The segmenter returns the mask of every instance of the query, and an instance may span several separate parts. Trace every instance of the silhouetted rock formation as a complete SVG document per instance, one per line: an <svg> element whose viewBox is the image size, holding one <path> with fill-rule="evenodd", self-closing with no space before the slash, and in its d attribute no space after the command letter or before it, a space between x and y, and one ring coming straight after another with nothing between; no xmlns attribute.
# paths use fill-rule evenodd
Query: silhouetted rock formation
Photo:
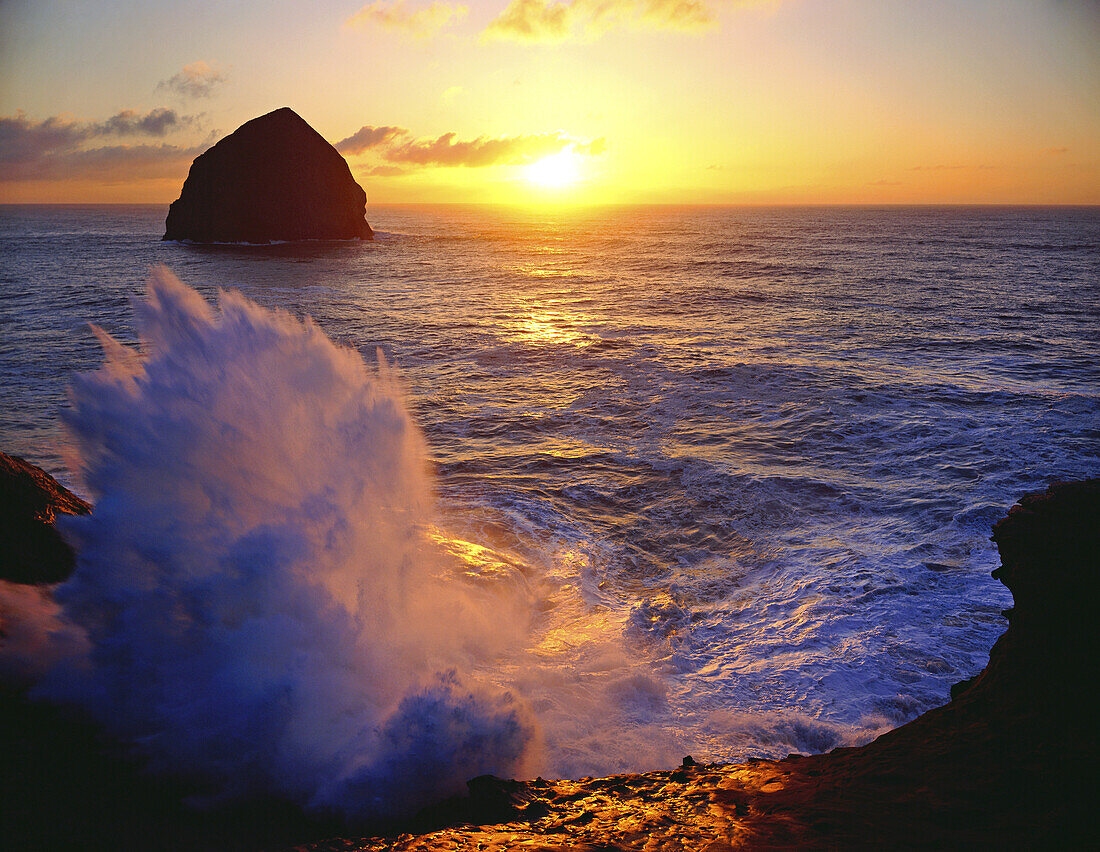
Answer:
<svg viewBox="0 0 1100 852"><path fill-rule="evenodd" d="M0 579L21 583L53 583L67 578L74 567L74 553L52 526L57 513L86 514L91 511L91 506L67 490L41 469L21 459L0 452Z"/></svg>
<svg viewBox="0 0 1100 852"><path fill-rule="evenodd" d="M171 204L166 221L165 240L187 240L202 243L262 243L316 239L373 239L373 233L365 219L365 192L355 181L344 158L294 111L285 107L247 122L194 160L179 199Z"/></svg>

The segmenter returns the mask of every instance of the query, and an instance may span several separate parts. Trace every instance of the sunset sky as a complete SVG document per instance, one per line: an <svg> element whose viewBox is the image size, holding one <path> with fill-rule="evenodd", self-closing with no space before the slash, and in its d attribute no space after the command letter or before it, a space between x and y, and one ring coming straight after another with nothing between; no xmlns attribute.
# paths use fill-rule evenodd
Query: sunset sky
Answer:
<svg viewBox="0 0 1100 852"><path fill-rule="evenodd" d="M1092 0L522 0L355 0L202 2L11 0L0 2L0 201L170 201L177 197L192 158L245 121L284 105L292 107L346 156L370 203L527 201L724 203L1100 203L1100 3ZM570 174L557 180L530 166L561 151Z"/></svg>

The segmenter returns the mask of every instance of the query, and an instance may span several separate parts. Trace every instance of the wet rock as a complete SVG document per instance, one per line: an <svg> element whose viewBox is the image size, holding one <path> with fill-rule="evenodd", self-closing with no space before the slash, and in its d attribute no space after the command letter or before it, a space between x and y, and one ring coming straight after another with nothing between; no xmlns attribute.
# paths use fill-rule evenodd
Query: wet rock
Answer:
<svg viewBox="0 0 1100 852"><path fill-rule="evenodd" d="M1097 763L1091 675L1096 669L1095 620L1091 617L1100 579L1100 480L1054 485L1043 494L1025 497L993 531L1004 563L996 573L1014 593L1015 607L1011 625L992 650L989 665L949 702L863 746L780 760L752 759L733 766L699 766L688 758L675 770L600 779L533 783L476 780L498 799L518 796L526 805L502 813L501 825L460 825L417 836L361 839L355 849L421 852L443 848L469 850L496 848L569 849L1034 848L1093 848L1096 838L1093 797Z"/></svg>
<svg viewBox="0 0 1100 852"><path fill-rule="evenodd" d="M90 505L66 489L44 471L20 458L0 453L0 579L27 584L54 583L67 578L74 567L74 552L52 525L58 514L87 514L92 510Z"/></svg>
<svg viewBox="0 0 1100 852"><path fill-rule="evenodd" d="M186 240L201 243L263 243L320 239L373 239L373 233L365 219L365 192L355 181L345 160L332 146L291 109L284 107L245 123L194 160L179 199L171 204L166 221L165 240Z"/></svg>

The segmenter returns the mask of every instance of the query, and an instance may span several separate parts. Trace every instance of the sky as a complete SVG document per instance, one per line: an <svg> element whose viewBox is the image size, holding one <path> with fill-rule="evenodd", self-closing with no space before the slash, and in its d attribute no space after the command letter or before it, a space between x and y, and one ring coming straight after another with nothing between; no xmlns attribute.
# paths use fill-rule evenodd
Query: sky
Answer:
<svg viewBox="0 0 1100 852"><path fill-rule="evenodd" d="M1100 0L401 0L235 0L77 2L73 0L0 0L0 202L170 202L177 197L193 157L249 119L289 105L343 153L371 203L471 202L682 203L1100 203ZM556 173L543 158L556 155L569 168Z"/></svg>

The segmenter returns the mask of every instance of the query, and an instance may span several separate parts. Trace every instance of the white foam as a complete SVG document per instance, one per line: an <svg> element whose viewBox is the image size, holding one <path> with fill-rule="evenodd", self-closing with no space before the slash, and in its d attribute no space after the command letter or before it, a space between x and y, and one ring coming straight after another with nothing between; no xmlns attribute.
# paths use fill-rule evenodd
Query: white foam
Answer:
<svg viewBox="0 0 1100 852"><path fill-rule="evenodd" d="M503 690L480 685L468 672L523 637L529 608L519 583L483 590L453 577L454 560L423 534L431 518L431 492L422 436L409 417L400 389L384 364L372 372L357 353L334 346L312 322L264 310L234 293L221 293L217 311L161 267L153 271L145 298L134 303L143 350L139 355L98 330L107 359L102 368L73 380L68 422L96 508L91 516L67 519L63 528L79 547L78 569L55 593L67 618L85 632L90 650L53 669L37 690L41 696L78 702L161 767L205 778L215 798L259 792L285 796L311 808L357 817L404 812L462 788L466 778L486 772L509 774L519 766L535 734L524 707Z"/></svg>

